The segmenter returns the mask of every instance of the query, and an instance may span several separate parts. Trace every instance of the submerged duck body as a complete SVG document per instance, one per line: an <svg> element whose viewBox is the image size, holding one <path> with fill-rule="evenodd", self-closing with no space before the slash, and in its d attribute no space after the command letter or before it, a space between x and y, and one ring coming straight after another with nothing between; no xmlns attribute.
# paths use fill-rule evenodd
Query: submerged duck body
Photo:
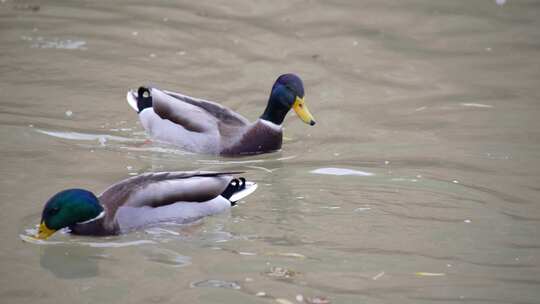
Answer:
<svg viewBox="0 0 540 304"><path fill-rule="evenodd" d="M53 196L45 205L37 238L46 239L59 229L68 227L73 234L98 236L115 235L164 222L189 223L208 216L223 212L233 206L235 202L250 194L256 189L257 185L242 178L237 179L232 176L233 172L163 172L159 173L148 173L123 180L111 186L98 196L87 190L81 189L70 189L62 191Z"/></svg>
<svg viewBox="0 0 540 304"><path fill-rule="evenodd" d="M292 108L304 122L314 126L315 122L304 101L304 90L302 82L299 77L293 74L286 74L279 77L273 86L267 106L264 112L258 120L251 122L239 114L217 103L169 91L152 88L140 87L137 92L131 90L127 94L128 103L139 113L140 120L144 128L153 139L174 144L185 150L198 153L227 155L231 156L272 152L281 149L283 135L282 124L286 114Z"/></svg>

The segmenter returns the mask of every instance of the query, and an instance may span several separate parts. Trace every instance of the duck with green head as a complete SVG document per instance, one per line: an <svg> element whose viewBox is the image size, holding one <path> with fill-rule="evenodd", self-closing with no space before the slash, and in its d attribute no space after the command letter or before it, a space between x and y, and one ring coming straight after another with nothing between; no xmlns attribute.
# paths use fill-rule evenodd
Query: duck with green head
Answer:
<svg viewBox="0 0 540 304"><path fill-rule="evenodd" d="M189 223L204 217L222 212L235 205L235 202L252 193L257 187L256 183L246 182L244 178L234 178L231 174L239 172L162 172L160 173L148 173L123 180L111 186L98 196L87 190L81 189L72 189L64 190L56 194L47 201L43 210L37 238L46 239L60 229L69 228L70 232L75 234L100 236L121 234L136 229L165 222Z"/></svg>
<svg viewBox="0 0 540 304"><path fill-rule="evenodd" d="M239 114L217 103L155 88L140 87L137 92L131 90L127 94L128 103L139 113L139 118L144 128L153 139L174 144L188 151L199 153L227 155L231 156L272 152L281 149L283 133L282 125L287 113L293 109L301 120L311 126L315 125L315 120L310 113L304 100L304 88L302 80L296 74L285 74L278 77L272 88L265 110L258 120L251 122Z"/></svg>

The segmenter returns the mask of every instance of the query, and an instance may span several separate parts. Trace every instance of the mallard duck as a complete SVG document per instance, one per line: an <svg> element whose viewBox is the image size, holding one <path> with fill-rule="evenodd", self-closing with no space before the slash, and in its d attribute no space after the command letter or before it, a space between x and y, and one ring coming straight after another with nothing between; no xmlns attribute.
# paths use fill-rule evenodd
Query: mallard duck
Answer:
<svg viewBox="0 0 540 304"><path fill-rule="evenodd" d="M43 210L37 238L46 239L60 229L68 227L72 234L101 236L121 234L139 228L164 222L188 223L209 215L217 214L231 207L239 200L250 194L256 189L257 185L242 178L235 178L231 175L239 172L163 172L159 173L148 173L126 179L112 185L98 196L87 190L81 189L67 189L56 194L46 202Z"/></svg>
<svg viewBox="0 0 540 304"><path fill-rule="evenodd" d="M315 125L315 121L304 102L304 89L302 81L296 74L283 74L277 79L272 88L266 108L258 120L251 122L239 114L217 103L151 87L140 87L137 92L131 90L127 94L127 100L131 107L137 111L142 125L151 137L161 141L175 144L185 150L198 153L228 155L232 156L237 155L265 153L281 149L282 143L282 124L286 115L291 108L295 111L301 120L310 125Z"/></svg>

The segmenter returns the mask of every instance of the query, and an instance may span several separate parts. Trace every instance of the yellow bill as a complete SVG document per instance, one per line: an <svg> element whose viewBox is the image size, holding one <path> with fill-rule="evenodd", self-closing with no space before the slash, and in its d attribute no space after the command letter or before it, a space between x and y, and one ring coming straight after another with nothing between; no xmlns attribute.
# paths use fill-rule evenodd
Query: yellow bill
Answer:
<svg viewBox="0 0 540 304"><path fill-rule="evenodd" d="M293 108L296 113L302 121L310 125L315 125L315 121L313 117L309 111L304 101L304 99L297 96L295 101L293 105Z"/></svg>
<svg viewBox="0 0 540 304"><path fill-rule="evenodd" d="M45 222L42 221L39 227L39 230L37 236L36 234L36 238L41 239L46 239L56 232L56 230L51 229L46 226Z"/></svg>

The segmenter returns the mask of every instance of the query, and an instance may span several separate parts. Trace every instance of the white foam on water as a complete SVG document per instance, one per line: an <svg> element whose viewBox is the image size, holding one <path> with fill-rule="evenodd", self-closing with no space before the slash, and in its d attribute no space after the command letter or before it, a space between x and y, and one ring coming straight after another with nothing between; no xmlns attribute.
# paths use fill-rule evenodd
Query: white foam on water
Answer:
<svg viewBox="0 0 540 304"><path fill-rule="evenodd" d="M334 210L342 208L339 206L322 206L319 208L324 209Z"/></svg>
<svg viewBox="0 0 540 304"><path fill-rule="evenodd" d="M418 273L414 273L418 276L435 277L441 276L445 276L447 274L443 273L439 273L423 272L416 272Z"/></svg>
<svg viewBox="0 0 540 304"><path fill-rule="evenodd" d="M468 107L485 108L493 108L493 106L491 105L476 103L461 103L462 106Z"/></svg>
<svg viewBox="0 0 540 304"><path fill-rule="evenodd" d="M249 165L251 166L245 166L245 167L261 170L266 172L271 173L276 170L277 170L277 168L275 169L270 169L260 166L253 166Z"/></svg>
<svg viewBox="0 0 540 304"><path fill-rule="evenodd" d="M169 235L180 236L180 233L175 231L158 227L153 227L145 230L146 233L153 235Z"/></svg>
<svg viewBox="0 0 540 304"><path fill-rule="evenodd" d="M156 244L156 242L149 240L136 240L138 241L118 242L78 242L78 244L86 245L87 246L97 248L117 248L133 246L138 246L148 244Z"/></svg>
<svg viewBox="0 0 540 304"><path fill-rule="evenodd" d="M63 241L53 241L38 239L34 237L20 233L19 237L25 242L37 245L57 245L61 244L80 245L96 248L118 248L132 246L138 246L148 244L156 244L156 242L149 240L141 240L122 242L83 242L71 241L67 242Z"/></svg>
<svg viewBox="0 0 540 304"><path fill-rule="evenodd" d="M327 168L320 168L310 171L310 173L317 174L330 175L343 176L347 175L354 176L372 176L376 174L370 172L343 168L339 168L329 167Z"/></svg>
<svg viewBox="0 0 540 304"><path fill-rule="evenodd" d="M98 141L101 143L108 141L106 140L125 142L135 141L135 140L123 137L105 134L95 134L87 133L71 132L53 131L49 131L40 129L36 129L36 133L37 132L50 136L63 139L85 141Z"/></svg>
<svg viewBox="0 0 540 304"><path fill-rule="evenodd" d="M152 152L153 153L158 153L172 155L191 155L194 153L186 151L173 148L167 148L156 146L137 147L127 146L123 146L118 148L131 151ZM134 142L137 140L133 140Z"/></svg>
<svg viewBox="0 0 540 304"><path fill-rule="evenodd" d="M57 38L49 39L44 39L43 37L39 37L35 40L36 42L30 47L34 48L53 49L79 50L85 50L87 49L86 45L86 41L80 40L73 40L69 39L63 40ZM27 39L23 39L30 41L33 39ZM33 37L28 37L31 38Z"/></svg>

